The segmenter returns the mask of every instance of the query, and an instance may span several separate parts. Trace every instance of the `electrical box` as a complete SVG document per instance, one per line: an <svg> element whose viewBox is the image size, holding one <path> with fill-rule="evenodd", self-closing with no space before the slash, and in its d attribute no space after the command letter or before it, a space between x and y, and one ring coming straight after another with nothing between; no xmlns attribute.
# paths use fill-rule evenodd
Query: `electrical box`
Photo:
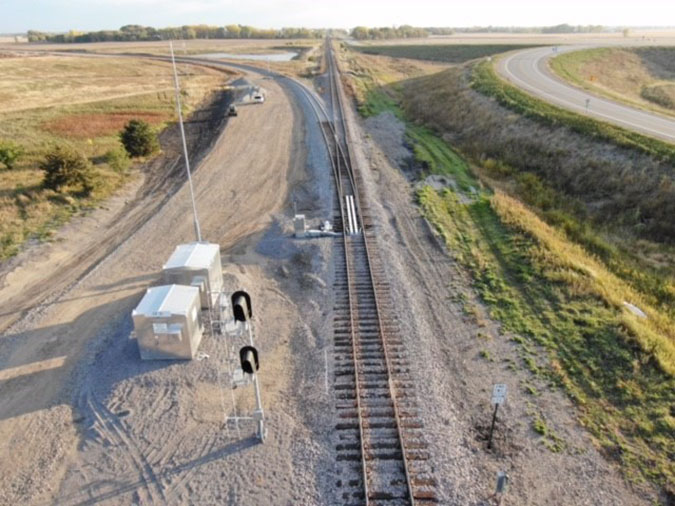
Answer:
<svg viewBox="0 0 675 506"><path fill-rule="evenodd" d="M295 237L300 238L305 237L306 229L305 214L295 214L293 222L294 229L294 233Z"/></svg>
<svg viewBox="0 0 675 506"><path fill-rule="evenodd" d="M167 285L149 288L137 307L132 312L132 317L134 324L134 334L138 344L140 355L143 360L172 359L191 359L195 357L202 338L204 329L201 314L200 291L198 287L177 285Z"/></svg>
<svg viewBox="0 0 675 506"><path fill-rule="evenodd" d="M214 306L223 287L223 278L219 245L205 242L195 242L177 246L170 258L163 267L163 280L165 284L177 284L198 287L200 292L201 308L207 309Z"/></svg>

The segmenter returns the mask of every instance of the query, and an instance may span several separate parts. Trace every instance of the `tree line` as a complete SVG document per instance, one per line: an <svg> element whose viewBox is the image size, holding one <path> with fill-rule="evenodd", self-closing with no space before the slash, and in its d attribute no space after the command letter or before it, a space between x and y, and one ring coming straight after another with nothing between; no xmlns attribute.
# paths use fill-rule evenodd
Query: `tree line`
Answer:
<svg viewBox="0 0 675 506"><path fill-rule="evenodd" d="M351 37L358 40L370 40L416 38L421 38L433 35L451 35L455 33L540 33L544 34L565 33L597 33L606 31L606 28L600 25L578 25L560 24L555 26L539 27L501 27L497 26L457 28L445 27L413 27L405 24L399 27L383 27L375 28L360 26L353 28L350 33Z"/></svg>
<svg viewBox="0 0 675 506"><path fill-rule="evenodd" d="M50 33L33 30L27 32L28 42L52 42L59 43L82 42L143 41L189 39L319 39L327 35L344 36L348 34L343 30L300 28L261 29L246 25L232 24L224 26L196 25L185 25L178 27L157 28L139 25L126 25L117 30L106 30L87 32L72 30L66 33ZM415 27L408 25L402 25L398 27L373 27L357 26L348 33L353 38L359 40L370 40L420 38L436 35L451 35L455 33L594 33L606 31L602 25L577 25L561 24L547 27L501 27L495 26L463 28L437 27Z"/></svg>
<svg viewBox="0 0 675 506"><path fill-rule="evenodd" d="M598 33L610 30L601 25L578 25L560 24L558 25L539 27L525 27L503 26L470 27L458 28L453 29L458 33L540 33L544 34L563 33Z"/></svg>
<svg viewBox="0 0 675 506"><path fill-rule="evenodd" d="M371 28L363 26L358 26L352 29L350 33L351 37L357 40L370 40L387 39L428 37L430 35L430 31L425 28L413 27L409 25L403 25L399 27L387 27Z"/></svg>
<svg viewBox="0 0 675 506"><path fill-rule="evenodd" d="M55 34L33 30L26 32L29 42L81 43L94 42L135 41L171 40L182 39L294 39L300 38L309 39L323 38L328 31L322 29L298 28L261 29L245 25L232 24L225 26L193 25L186 25L179 27L157 28L138 25L126 25L117 30L105 30L90 32L81 32L73 30L66 33Z"/></svg>

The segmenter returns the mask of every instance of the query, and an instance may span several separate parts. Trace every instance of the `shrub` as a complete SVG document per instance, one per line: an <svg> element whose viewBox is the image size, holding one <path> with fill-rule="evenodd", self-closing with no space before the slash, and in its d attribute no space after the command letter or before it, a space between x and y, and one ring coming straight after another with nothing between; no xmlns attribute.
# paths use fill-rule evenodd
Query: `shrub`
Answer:
<svg viewBox="0 0 675 506"><path fill-rule="evenodd" d="M658 85L656 86L643 87L640 94L643 98L663 107L671 109L675 109L675 86L671 85Z"/></svg>
<svg viewBox="0 0 675 506"><path fill-rule="evenodd" d="M108 152L105 155L105 160L108 165L116 172L121 173L126 173L132 163L126 150L119 148L108 150Z"/></svg>
<svg viewBox="0 0 675 506"><path fill-rule="evenodd" d="M120 139L128 154L132 157L147 156L158 150L159 146L156 134L147 122L140 120L130 120L120 133Z"/></svg>
<svg viewBox="0 0 675 506"><path fill-rule="evenodd" d="M94 188L93 173L92 165L86 157L71 147L66 145L57 145L46 156L44 160L39 166L45 173L43 183L43 187L57 191L61 191L66 187L79 186L84 194L88 196Z"/></svg>
<svg viewBox="0 0 675 506"><path fill-rule="evenodd" d="M10 141L0 141L0 163L4 164L6 168L10 170L14 168L14 163L23 155L24 151L23 147Z"/></svg>

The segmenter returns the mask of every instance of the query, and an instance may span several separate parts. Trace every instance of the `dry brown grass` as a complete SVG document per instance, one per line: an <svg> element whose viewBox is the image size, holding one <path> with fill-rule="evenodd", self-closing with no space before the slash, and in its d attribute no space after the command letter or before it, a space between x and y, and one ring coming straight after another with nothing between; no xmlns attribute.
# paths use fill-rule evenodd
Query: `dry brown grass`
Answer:
<svg viewBox="0 0 675 506"><path fill-rule="evenodd" d="M133 118L146 120L160 128L175 117L171 68L169 63L125 58L106 58L74 56L5 57L0 60L0 139L9 139L23 146L26 152L13 171L0 170L0 259L16 252L19 245L30 237L48 237L51 230L74 212L108 196L124 183L126 176L115 172L102 161L106 152L120 147L117 133L127 121ZM80 199L77 195L61 196L40 188L43 175L37 166L50 146L64 140L95 162L99 177L97 189L90 199ZM225 84L227 75L212 69L179 64L186 113L204 99L207 94Z"/></svg>
<svg viewBox="0 0 675 506"><path fill-rule="evenodd" d="M319 46L323 41L315 39L196 39L194 40L174 41L174 50L177 55L216 52L245 53L255 54L281 51L279 47L290 46ZM105 53L148 53L162 55L168 55L170 51L168 41L142 41L140 42L109 42L56 44L46 43L25 45L7 44L0 44L0 49L12 50L21 49L27 49L35 51L81 51Z"/></svg>
<svg viewBox="0 0 675 506"><path fill-rule="evenodd" d="M3 96L2 111L7 112L43 107L63 106L69 104L81 104L116 98L130 97L155 92L172 94L173 86L170 63L148 60L135 60L127 58L109 58L74 56L40 56L38 57L21 57L0 59L0 96ZM184 74L181 80L188 88L212 87L214 83L222 80L222 73L209 69L199 69L180 65L179 70Z"/></svg>
<svg viewBox="0 0 675 506"><path fill-rule="evenodd" d="M142 111L125 111L123 112L97 113L85 113L65 115L43 123L40 128L49 132L66 138L87 139L117 134L131 119L141 120L154 125L160 124L171 119L171 114L167 111L158 112Z"/></svg>
<svg viewBox="0 0 675 506"><path fill-rule="evenodd" d="M636 106L671 115L675 114L675 107L668 107L669 102L675 103L675 69L672 62L675 57L675 48L667 47L644 47L640 48L596 48L562 54L554 59L551 64L552 69L562 77L588 90ZM659 95L664 95L664 100L658 101Z"/></svg>

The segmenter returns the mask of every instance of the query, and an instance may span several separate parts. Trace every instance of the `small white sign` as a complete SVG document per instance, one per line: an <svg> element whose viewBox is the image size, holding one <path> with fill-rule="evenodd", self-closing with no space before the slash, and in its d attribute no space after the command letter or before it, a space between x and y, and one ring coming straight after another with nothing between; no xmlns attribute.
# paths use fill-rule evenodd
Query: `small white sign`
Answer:
<svg viewBox="0 0 675 506"><path fill-rule="evenodd" d="M506 400L507 388L507 384L495 384L493 388L492 398L491 403L495 405L503 404Z"/></svg>

